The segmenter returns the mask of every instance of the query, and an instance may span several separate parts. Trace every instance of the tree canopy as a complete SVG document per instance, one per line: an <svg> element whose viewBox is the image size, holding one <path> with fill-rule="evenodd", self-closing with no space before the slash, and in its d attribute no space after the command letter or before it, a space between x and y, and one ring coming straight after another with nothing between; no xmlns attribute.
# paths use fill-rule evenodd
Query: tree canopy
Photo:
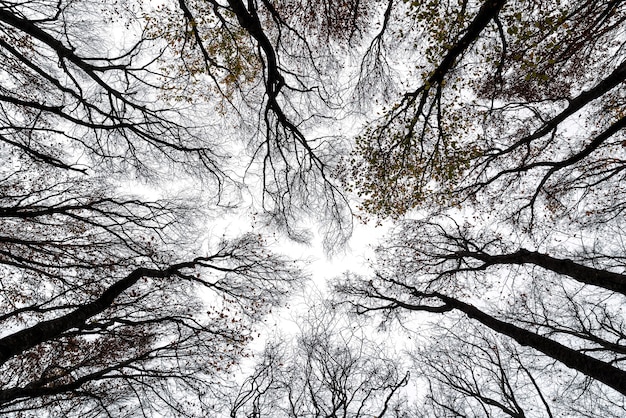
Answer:
<svg viewBox="0 0 626 418"><path fill-rule="evenodd" d="M619 416L624 414L624 322L622 309L624 290L622 191L624 151L623 117L624 45L621 35L626 11L623 2L557 1L431 2L408 3L403 34L418 52L415 76L407 89L372 122L357 139L352 170L355 188L363 195L363 211L399 220L387 241L380 246L372 277L349 277L337 287L358 313L383 313L386 321L405 321L414 313L439 317L434 337L442 341L413 354L431 391L425 397L431 416Z"/></svg>
<svg viewBox="0 0 626 418"><path fill-rule="evenodd" d="M0 1L0 320L0 414L86 416L337 416L624 416L626 407L624 228L625 119L624 108L626 2L619 0L350 0L334 1L282 0L185 0L154 2L87 0ZM327 308L300 317L302 335L270 342L248 378L233 375L257 329L255 324L306 282L301 266L269 249L264 234L277 230L296 242L310 241L305 226L317 221L327 253L340 249L350 237L353 221L391 224L389 236L378 246L368 274L347 273L332 282ZM256 217L258 228L239 236L214 236L223 216ZM384 328L407 340L404 359L388 355ZM378 324L382 334L372 335L371 324Z"/></svg>

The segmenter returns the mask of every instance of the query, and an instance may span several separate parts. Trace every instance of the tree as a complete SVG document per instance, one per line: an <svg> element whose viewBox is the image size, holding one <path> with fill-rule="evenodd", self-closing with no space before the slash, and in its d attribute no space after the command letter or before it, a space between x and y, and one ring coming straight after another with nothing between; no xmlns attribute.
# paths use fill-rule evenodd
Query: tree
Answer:
<svg viewBox="0 0 626 418"><path fill-rule="evenodd" d="M341 92L334 75L342 64L342 57L335 57L336 50L345 39L354 36L370 2L327 3L321 14L316 14L317 2L228 1L224 2L212 1L185 0L168 2L150 17L150 32L174 45L171 55L181 59L171 70L173 75L168 86L177 97L198 94L211 97L217 90L220 100L218 109L242 116L237 122L248 127L249 145L253 155L253 163L260 164L260 169L246 172L259 178L263 189L262 203L268 222L283 229L294 239L301 240L305 238L297 226L303 217L316 217L328 225L324 235L326 249L330 250L345 242L351 231L351 213L346 201L334 181L336 164L345 153L345 140L338 135L315 136L320 122L331 123L341 111ZM181 73L186 75L181 86L178 77ZM198 78L209 82L197 84Z"/></svg>
<svg viewBox="0 0 626 418"><path fill-rule="evenodd" d="M252 373L240 387L230 409L230 417L348 417L352 418L381 417L407 417L402 391L409 381L409 373L401 371L401 365L384 353L383 344L377 344L366 337L364 329L345 321L345 313L317 305L299 319L300 332L296 336L295 344L291 344L282 336L268 342Z"/></svg>
<svg viewBox="0 0 626 418"><path fill-rule="evenodd" d="M454 327L439 330L431 341L414 354L415 367L419 376L423 376L425 385L428 389L419 416L430 417L469 416L483 417L574 416L604 416L617 417L623 415L623 404L610 402L616 398L597 387L591 388L567 368L554 367L553 360L547 357L534 355L532 348L520 346L509 339L498 335L462 318ZM564 383L555 385L556 380ZM591 394L584 393L593 389Z"/></svg>
<svg viewBox="0 0 626 418"><path fill-rule="evenodd" d="M132 4L90 1L0 2L0 52L3 64L0 74L0 289L0 413L13 415L130 416L170 413L179 416L205 416L210 409L211 391L220 391L219 381L245 353L255 323L304 279L297 265L269 252L260 234L247 234L235 239L206 238L207 221L224 211L223 198L233 205L232 191L242 187L228 162L237 148L215 134L216 130L197 121L213 103L195 97L191 106L168 85L176 78L167 72L172 58L166 37L156 37L147 17L137 21ZM129 193L128 188L147 185L157 190L173 176L203 192L171 197L157 191L151 199L144 193ZM288 155L292 150L277 143L273 151ZM123 39L114 33L125 27Z"/></svg>
<svg viewBox="0 0 626 418"><path fill-rule="evenodd" d="M465 321L461 321L462 326L440 331L437 336L438 343L429 345L421 349L415 356L416 367L427 380L429 388L422 411L424 416L501 416L518 417L538 415L542 416L555 416L547 400L568 396L563 393L558 393L558 386L546 387L541 385L545 379L541 367L545 365L525 361L525 353L503 339Z"/></svg>
<svg viewBox="0 0 626 418"><path fill-rule="evenodd" d="M613 137L621 128L621 120L615 109L624 75L619 53L622 44L615 40L614 31L620 30L621 2L607 2L596 8L595 2L486 2L446 4L434 2L416 2L408 8L416 29L406 37L424 36L426 62L417 65L423 71L415 89L408 92L359 138L355 167L360 171L354 181L366 195L365 208L382 215L399 215L414 207L468 205L469 201L501 190L519 194L519 204L508 205L531 212L537 199L545 199L546 203L570 205L567 191L603 178L599 160L622 146ZM582 118L593 128L573 132L565 130L572 117ZM584 162L596 161L578 178L570 173L581 168ZM522 180L537 177L539 187L526 187ZM572 145L571 150L559 147L562 141ZM581 68L598 70L581 73Z"/></svg>
<svg viewBox="0 0 626 418"><path fill-rule="evenodd" d="M334 106L332 77L324 74L307 39L285 21L271 3L169 1L158 7L122 2L82 1L74 2L37 1L21 3L2 2L3 51L5 90L1 98L6 111L3 122L7 127L2 140L50 164L81 171L79 158L86 149L101 162L113 165L115 170L135 170L139 176L159 176L169 164L175 166L177 175L187 173L212 182L209 188L236 187L235 191L245 189L241 184L231 184L233 167L224 171L229 153L250 156L238 162L248 178L247 184L261 183L261 210L296 238L302 212L327 219L327 248L346 239L352 226L348 206L333 181L334 160L341 154L342 141L307 135L320 118L331 120L322 110ZM54 154L60 149L71 150L68 162ZM45 138L53 138L63 144L55 149ZM91 9L100 10L100 16L94 17ZM123 39L114 34L122 29ZM230 137L239 139L235 147Z"/></svg>
<svg viewBox="0 0 626 418"><path fill-rule="evenodd" d="M349 276L337 289L359 313L381 313L389 318L423 311L438 317L437 329L453 330L453 323L473 324L480 339L452 332L460 348L478 356L469 366L451 369L421 353L431 367L422 370L434 391L442 383L454 389L448 400L431 393L429 405L451 413L486 408L486 413L531 414L523 400L529 392L542 411L623 413L624 376L623 273L624 49L622 32L626 15L623 1L562 0L299 1L181 0L162 3L30 0L0 3L0 155L2 159L0 263L2 271L0 359L2 412L48 411L52 415L130 415L168 407L175 415L207 414L209 382L241 356L253 323L302 278L285 260L266 254L256 234L201 248L199 233L209 217L250 201L267 222L284 229L292 239L306 240L299 226L307 214L325 219L327 250L345 241L351 226L351 213L337 179L361 196L362 215L398 220L394 234L381 248L372 278ZM312 411L334 395L360 394L356 404L383 413L380 401L373 406L346 381L333 393L328 352L340 359L334 373L351 369L354 350L312 340L304 344L310 375L297 382L278 379L282 387L316 383L321 390L292 411ZM140 183L159 189L170 175L201 190L197 206L161 193L151 199L121 191ZM267 376L261 367L252 378L253 389L241 392L240 410L252 413L264 398L257 389ZM577 396L562 404L542 396L546 387L563 385L559 368L564 367ZM477 369L496 370L506 363L516 365L500 371L498 392L482 381L470 386L463 378ZM366 123L351 152L338 126L357 113ZM371 388L387 400L404 382L394 375L389 386ZM537 355L554 373L537 375L528 364ZM194 296L196 286L215 292L206 301ZM328 402L327 412L347 405ZM269 403L283 395L271 389ZM459 351L442 351L453 360ZM602 405L590 407L594 395Z"/></svg>
<svg viewBox="0 0 626 418"><path fill-rule="evenodd" d="M623 415L624 400L624 326L621 308L624 299L622 196L624 149L623 117L624 45L620 37L626 15L623 2L492 1L426 2L408 3L402 36L423 54L406 91L359 136L352 163L352 184L363 197L363 210L378 217L404 218L380 249L372 278L348 277L337 288L359 313L378 313L405 321L409 312L423 312L440 317L435 328L445 327L457 335L447 347L434 349L447 359L433 360L432 352L419 354L430 361L431 404L448 414L469 413L465 406L477 401L485 416L491 413L513 416L556 413ZM536 379L534 400L550 385L578 394L569 403L546 397L541 410L516 409L515 402L529 391L510 384L513 375L532 383L531 375L522 370L538 357L554 372ZM488 366L519 364L518 370L501 374L499 393L481 399L484 381L472 387L472 376L485 365L471 357L478 351L493 356L502 342L513 345ZM456 329L469 320L481 337L478 344ZM443 399L436 390L443 383L462 398ZM453 369L442 364L457 364L461 355L470 359L466 369ZM569 378L561 380L563 365Z"/></svg>
<svg viewBox="0 0 626 418"><path fill-rule="evenodd" d="M471 382L481 364L474 364L476 350L495 350L499 356L497 360L505 364L542 364L544 369L536 386L545 388L556 387L573 399L571 403L562 402L563 397L546 396L546 410L563 410L567 414L584 412L593 417L595 408L608 416L623 415L624 399L623 340L625 333L621 309L622 294L612 290L611 280L619 275L611 271L592 268L568 259L556 259L545 254L522 249L512 253L504 252L506 243L494 236L480 235L451 223L446 225L407 221L385 246L381 246L375 275L369 280L362 277L353 277L339 285L338 289L344 296L348 294L357 313L383 312L388 320L395 318L404 323L409 312L423 312L444 317L431 326L436 346L431 348L439 357L438 376L430 372L431 382L453 379ZM470 364L462 371L445 369L440 364L460 364L458 357L469 358ZM528 390L515 391L502 384L500 396L513 400ZM479 329L474 334L484 336L477 342L467 343L469 338L462 328ZM421 351L415 361L433 361L433 352ZM468 397L477 395L479 388L460 390L457 386L456 391ZM583 283L576 281L576 270L585 271ZM503 336L505 345L518 344L507 350L499 349ZM438 330L451 330L444 340ZM596 403L601 400L600 405L590 409L582 405ZM586 284L596 276L597 284ZM534 413L542 417L542 412L535 407ZM474 323L471 327L464 325L468 320ZM483 248L475 247L479 241Z"/></svg>

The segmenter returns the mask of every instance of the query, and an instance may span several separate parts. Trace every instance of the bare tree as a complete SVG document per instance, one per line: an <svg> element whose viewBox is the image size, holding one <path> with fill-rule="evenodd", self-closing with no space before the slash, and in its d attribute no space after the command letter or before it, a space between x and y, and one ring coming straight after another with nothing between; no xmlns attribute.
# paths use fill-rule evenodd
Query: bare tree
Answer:
<svg viewBox="0 0 626 418"><path fill-rule="evenodd" d="M115 171L155 178L169 168L177 175L190 174L209 183L209 189L218 191L225 187L243 189L238 171L245 171L246 184L261 192L259 208L295 238L303 214L325 219L328 248L344 241L351 231L351 212L335 182L335 166L346 145L340 138L309 135L322 120L332 121L340 103L332 103L336 93L328 67L319 62L318 46L293 27L271 3L172 1L158 7L120 2L107 5L85 0L65 2L39 1L1 4L2 42L4 88L0 98L4 111L2 141L44 162L62 168L84 171L93 163L106 164ZM231 153L248 156L225 168ZM58 154L61 149L70 155Z"/></svg>
<svg viewBox="0 0 626 418"><path fill-rule="evenodd" d="M437 412L530 415L528 404L549 415L560 409L543 395L546 387L565 383L528 366L534 355L554 370L565 366L578 395L561 410L619 415L623 411L624 375L623 273L624 35L625 2L517 0L385 1L302 2L182 0L159 5L124 2L26 0L19 2L0 1L0 189L0 318L5 328L0 337L0 407L6 414L47 410L57 415L148 415L166 406L176 415L208 414L210 382L242 355L252 324L302 278L287 262L264 252L262 240L252 235L199 250L198 239L208 213L240 204L237 194L248 187L266 219L302 240L298 225L304 214L327 219L327 250L347 239L352 215L338 182L361 195L363 214L396 219L409 214L382 248L371 278L349 277L337 288L357 312L403 318L416 312L438 315L445 331L456 321L476 327L474 339L458 331L450 334L464 352L476 355L462 368L460 350L439 350L460 365L453 369L424 353L430 367L422 370L432 389L442 385L455 389L445 399L433 394L427 402ZM236 401L232 414L391 414L388 403L406 382L396 365L377 359L381 374L363 364L379 354L362 339L348 332L335 341L316 318L300 339L296 355L269 348L267 368L261 364ZM190 182L212 195L205 213L182 199L144 199L120 190L135 178L157 185L170 175ZM353 110L370 108L345 102L353 97L370 102L383 98L379 117L368 122L348 159L343 135L320 133L322 120L331 129ZM497 389L482 381L471 385L463 378L478 369L498 373ZM290 373L304 360L305 370L290 381L276 362L280 353ZM341 69L351 59L359 60L351 72ZM207 289L207 301L195 296L198 288ZM278 399L290 399L288 410L278 406Z"/></svg>
<svg viewBox="0 0 626 418"><path fill-rule="evenodd" d="M368 124L358 139L351 168L352 182L363 198L362 209L370 215L399 219L397 227L381 247L370 277L348 276L337 288L358 313L380 314L386 321L396 317L402 324L419 311L424 318L437 317L433 333L443 328L454 335L444 347L432 346L420 355L432 366L426 375L434 392L443 385L454 390L447 396L432 394L429 403L450 416L470 414L521 416L564 413L571 415L598 413L615 416L623 414L625 388L623 303L624 279L622 196L624 150L623 83L625 78L623 33L626 11L624 2L478 1L411 2L398 25L388 24L382 39L402 39L413 44L412 67L404 81L408 87L381 111L380 117ZM537 402L540 390L534 390L534 413L522 401L532 390L531 374L540 388L559 387L566 396L564 401ZM506 365L497 392L483 381L468 380L488 363L490 370ZM549 365L551 374L524 373L534 361ZM479 338L475 341L455 327L466 327L469 321ZM514 386L516 378L531 384Z"/></svg>
<svg viewBox="0 0 626 418"><path fill-rule="evenodd" d="M161 55L157 43L136 28L129 29L123 45L113 39L114 25L107 25L106 14L123 12L107 6L101 11L106 16L95 18L89 8L98 7L95 2L37 2L2 2L0 12L1 32L0 51L4 65L2 69L2 143L9 148L19 150L34 160L62 169L85 172L92 163L110 164L114 169L134 169L147 176L161 165L173 163L199 173L198 167L219 183L223 180L218 142L205 139L192 126L179 123L185 112L181 106L156 101L160 88L156 85L159 75L154 68ZM102 32L97 39L95 30Z"/></svg>
<svg viewBox="0 0 626 418"><path fill-rule="evenodd" d="M510 343L505 339L474 325L470 321L461 320L452 328L439 330L428 344L415 353L415 366L426 381L428 389L422 412L424 416L478 416L491 417L495 416L518 417L541 416L553 417L567 410L562 400L568 395L560 392L559 386L547 385L548 375L552 370L550 364L528 354L528 350Z"/></svg>
<svg viewBox="0 0 626 418"><path fill-rule="evenodd" d="M208 102L198 98L196 107L173 96L164 62L169 59L166 39L155 37L145 21L134 18L132 5L82 1L2 2L0 6L0 160L0 352L0 413L16 415L111 416L147 416L163 413L179 416L205 416L210 410L211 391L218 391L220 378L242 357L252 336L252 325L303 279L296 265L268 252L260 235L248 234L236 239L213 240L205 246L208 212L221 213L222 200L233 185L240 187L228 164L227 138L220 138L198 119ZM147 180L158 189L174 175L180 180L193 179L199 190L209 191L210 197L187 194L187 198L150 198L123 190ZM113 33L125 27L125 37Z"/></svg>
<svg viewBox="0 0 626 418"><path fill-rule="evenodd" d="M190 256L199 249L181 236L197 226L188 218L199 213L174 201L146 201L124 196L106 188L104 178L58 178L48 171L36 178L32 167L22 166L20 170L3 173L1 206L0 261L2 276L0 280L0 321L4 330L0 338L0 409L3 413L45 410L65 415L84 415L88 416L149 414L167 408L180 416L206 413L210 391L217 390L216 379L240 359L252 335L252 325L300 280L296 266L267 252L260 236L248 235L230 242L224 241L202 256Z"/></svg>
<svg viewBox="0 0 626 418"><path fill-rule="evenodd" d="M381 312L388 321L397 318L402 324L410 312L422 312L447 318L437 320L432 337L436 342L417 354L416 361L423 360L427 365L430 385L446 384L454 389L458 400L437 397L430 399L444 409L461 410L468 407L466 398L473 398L511 416L533 415L522 405L514 404L536 385L535 404L541 388L558 388L576 400L568 403L546 401L546 411L556 409L594 412L583 405L591 399L604 401L596 408L616 417L623 413L624 397L623 342L625 331L620 309L623 294L614 290L613 282L622 278L609 267L601 268L600 254L596 254L596 265L590 268L584 260L560 259L527 250L507 251L513 244L496 235L485 232L482 225L474 227L456 225L450 218L425 222L406 221L380 250L376 272L372 278L349 277L337 287L341 293L349 296L357 313ZM478 360L482 355L491 368L501 363L506 365L496 398L491 387L487 398L481 399L487 389L477 382L472 386L468 383L484 366ZM554 372L534 378L529 371L538 362ZM540 408L535 405L534 414L541 416ZM508 366L518 363L517 369L510 371ZM617 392L601 387L600 381ZM519 387L521 376L528 382ZM513 378L517 385L507 384Z"/></svg>
<svg viewBox="0 0 626 418"><path fill-rule="evenodd" d="M371 1L325 2L320 9L319 3L299 2L244 1L236 0L226 2L186 0L168 3L154 19L153 31L176 46L172 54L181 57L184 73L202 73L210 89L218 91L222 108L241 117L238 122L249 129L245 132L253 158L250 167L258 166L259 170L248 170L247 175L258 178L263 186L262 204L269 222L281 227L295 239L303 239L297 227L304 214L324 219L327 250L345 241L351 230L351 212L335 178L338 165L348 146L346 139L328 129L320 133L320 125L331 125L346 114L344 88L338 80L350 42L361 38L360 32L369 20ZM185 94L197 90L207 94L198 83L185 81L182 86L172 86Z"/></svg>
<svg viewBox="0 0 626 418"><path fill-rule="evenodd" d="M300 330L293 344L283 337L268 343L251 376L246 379L233 402L230 417L348 417L355 418L378 417L404 417L407 410L403 397L402 388L408 384L409 374L401 370L402 366L385 354L382 343L377 344L366 337L363 329L353 324L346 323L344 315L327 307L315 307L299 319Z"/></svg>

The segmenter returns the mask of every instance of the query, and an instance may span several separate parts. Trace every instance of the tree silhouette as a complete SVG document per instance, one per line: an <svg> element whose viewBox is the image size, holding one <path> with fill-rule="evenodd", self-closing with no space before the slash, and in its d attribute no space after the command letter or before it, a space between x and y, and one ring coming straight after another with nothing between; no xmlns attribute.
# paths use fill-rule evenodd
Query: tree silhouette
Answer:
<svg viewBox="0 0 626 418"><path fill-rule="evenodd" d="M426 370L434 416L479 415L529 416L594 414L623 415L624 376L624 330L621 309L624 283L622 203L624 147L623 118L624 46L620 37L625 15L624 2L574 2L490 1L411 2L397 24L388 23L383 40L401 36L414 47L414 62L406 90L384 108L358 138L351 165L351 185L363 196L362 211L375 216L399 220L387 241L380 246L371 277L348 276L337 288L358 313L380 314L386 320L408 321L410 313L422 312L423 319L436 317L432 330L448 330L445 346L429 346L438 356L422 351L415 355L432 366ZM492 371L503 365L498 393L482 379L471 380L487 364ZM567 396L568 401L538 395L557 387L567 394L566 386L579 396ZM533 358L553 372L530 378ZM479 338L475 341L461 330L469 323ZM444 387L452 390L449 397L436 393ZM468 359L464 367L453 368L463 357ZM532 391L532 403L523 400ZM473 358L480 351L483 360Z"/></svg>
<svg viewBox="0 0 626 418"><path fill-rule="evenodd" d="M406 407L402 391L409 381L409 373L401 371L402 366L389 356L381 345L366 337L366 330L353 323L346 323L345 313L317 301L315 305L298 319L299 332L292 343L285 337L277 337L269 341L250 375L240 387L230 407L230 417L307 417L311 416L363 418L368 417L406 417Z"/></svg>
<svg viewBox="0 0 626 418"><path fill-rule="evenodd" d="M254 324L303 279L296 265L270 253L260 235L250 233L234 239L207 238L209 212L224 213L222 199L233 200L232 191L242 187L229 163L234 148L199 121L211 103L198 97L196 107L180 99L170 87L170 51L166 38L155 37L147 16L137 20L133 5L95 2L0 2L0 52L3 64L0 74L0 219L0 323L0 411L6 415L43 414L70 416L128 416L167 413L179 416L206 416L210 408L212 391L218 391L224 374L245 354ZM175 181L193 184L197 191L175 197L130 191L135 186L158 189ZM123 27L125 37L114 34Z"/></svg>

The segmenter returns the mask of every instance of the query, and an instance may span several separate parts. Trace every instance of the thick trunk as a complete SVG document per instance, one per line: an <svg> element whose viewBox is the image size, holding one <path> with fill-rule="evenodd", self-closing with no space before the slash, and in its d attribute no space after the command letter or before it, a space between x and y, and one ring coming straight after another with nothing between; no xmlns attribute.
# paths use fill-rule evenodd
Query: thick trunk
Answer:
<svg viewBox="0 0 626 418"><path fill-rule="evenodd" d="M143 268L138 268L124 278L116 282L108 288L96 299L82 306L67 314L57 318L41 322L31 327L19 331L0 339L0 366L12 357L34 347L43 342L56 338L66 331L82 326L90 318L101 313L110 306L119 295L132 286L142 277L163 278L176 274L180 269L193 267L196 262L176 264L164 270Z"/></svg>
<svg viewBox="0 0 626 418"><path fill-rule="evenodd" d="M552 257L546 254L522 249L514 253L499 255L492 255L483 253L465 252L458 252L454 256L469 257L482 261L489 265L512 264L533 264L554 272L560 274L568 276L582 283L600 287L626 295L626 275L612 272L606 270L589 267L575 262L569 259L560 259Z"/></svg>
<svg viewBox="0 0 626 418"><path fill-rule="evenodd" d="M552 340L507 322L502 321L484 312L473 306L453 298L439 294L429 294L435 296L447 305L464 313L470 318L474 319L498 333L508 336L522 345L531 347L564 364L569 367L611 387L621 393L626 395L626 372L602 361L579 352Z"/></svg>

